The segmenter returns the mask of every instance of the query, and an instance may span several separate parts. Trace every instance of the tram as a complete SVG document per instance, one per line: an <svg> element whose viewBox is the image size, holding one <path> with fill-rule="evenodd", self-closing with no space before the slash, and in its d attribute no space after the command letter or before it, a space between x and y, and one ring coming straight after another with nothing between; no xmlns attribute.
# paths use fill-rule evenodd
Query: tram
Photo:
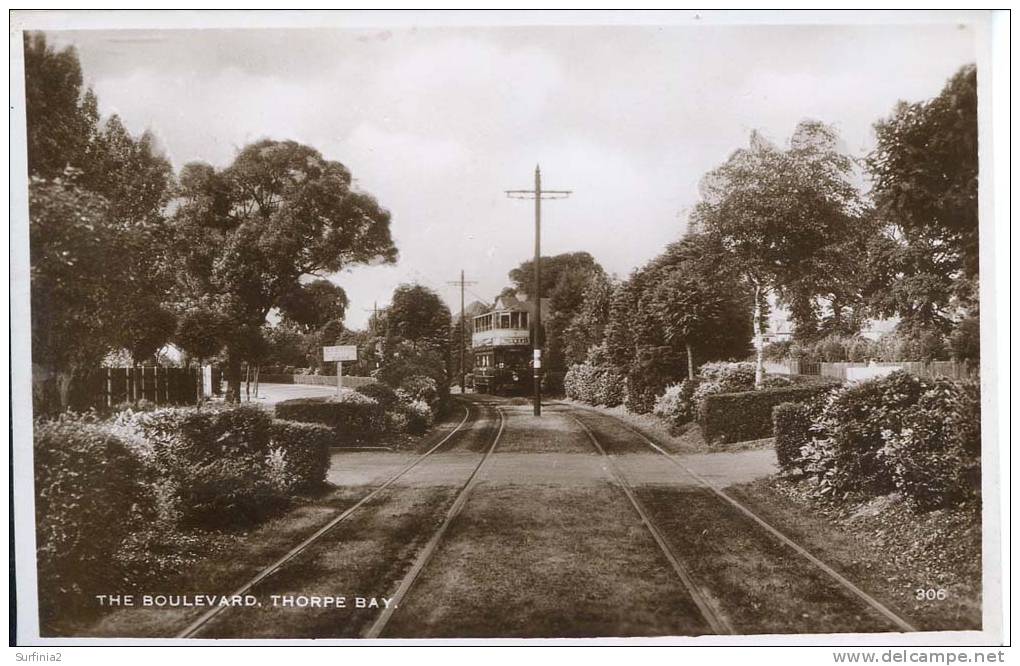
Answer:
<svg viewBox="0 0 1020 666"><path fill-rule="evenodd" d="M525 394L530 392L533 384L532 333L534 302L518 299L507 294L497 299L493 308L487 312L473 317L472 342L474 387L479 393L498 394ZM546 315L547 299L541 299L542 315Z"/></svg>

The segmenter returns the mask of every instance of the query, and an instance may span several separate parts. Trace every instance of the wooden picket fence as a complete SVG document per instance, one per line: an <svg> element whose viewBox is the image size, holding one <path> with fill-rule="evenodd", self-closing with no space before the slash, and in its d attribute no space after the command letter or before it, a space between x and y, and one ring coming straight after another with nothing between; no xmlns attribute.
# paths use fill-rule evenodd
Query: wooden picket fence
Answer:
<svg viewBox="0 0 1020 666"><path fill-rule="evenodd" d="M108 407L123 403L137 403L143 400L159 405L170 405L191 404L196 402L200 372L198 368L144 367L103 368L89 377L92 384L91 393L95 407Z"/></svg>

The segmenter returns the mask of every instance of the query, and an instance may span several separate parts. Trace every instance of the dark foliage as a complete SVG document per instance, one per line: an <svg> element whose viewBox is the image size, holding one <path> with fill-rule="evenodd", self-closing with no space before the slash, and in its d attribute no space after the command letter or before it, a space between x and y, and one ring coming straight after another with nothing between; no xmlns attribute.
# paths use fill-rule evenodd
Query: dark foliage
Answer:
<svg viewBox="0 0 1020 666"><path fill-rule="evenodd" d="M37 556L42 620L91 604L93 595L121 589L123 570L119 567L116 557L125 539L155 516L142 464L122 441L97 425L66 419L35 423L34 446Z"/></svg>
<svg viewBox="0 0 1020 666"><path fill-rule="evenodd" d="M373 442L385 429L384 409L377 401L352 391L343 393L341 398L305 398L285 401L276 405L276 416L281 419L326 425L334 430L337 446L355 446Z"/></svg>
<svg viewBox="0 0 1020 666"><path fill-rule="evenodd" d="M806 403L796 402L785 402L774 406L772 416L775 441L775 448L778 464L781 470L788 471L797 466L801 456L801 448L809 442L811 437L810 430L813 424L811 408Z"/></svg>
<svg viewBox="0 0 1020 666"><path fill-rule="evenodd" d="M322 485L325 481L330 462L330 448L336 439L332 429L324 425L275 419L272 423L270 431L271 446L283 450L289 484L288 490L295 492L313 491Z"/></svg>
<svg viewBox="0 0 1020 666"><path fill-rule="evenodd" d="M354 390L374 400L385 410L391 409L398 402L398 397L394 389L386 384L380 382L376 382L361 386Z"/></svg>
<svg viewBox="0 0 1020 666"><path fill-rule="evenodd" d="M704 396L699 411L699 423L706 440L713 443L728 443L766 438L773 435L772 411L775 406L785 402L805 402L833 389L833 383L820 381L816 384L762 389L737 393L722 393Z"/></svg>
<svg viewBox="0 0 1020 666"><path fill-rule="evenodd" d="M860 491L882 494L895 490L895 482L890 469L881 458L880 452L885 445L884 432L898 432L902 429L905 410L915 404L927 388L925 380L898 370L883 378L845 386L835 391L822 413L819 423L821 431L831 444L830 467L826 482L836 494Z"/></svg>

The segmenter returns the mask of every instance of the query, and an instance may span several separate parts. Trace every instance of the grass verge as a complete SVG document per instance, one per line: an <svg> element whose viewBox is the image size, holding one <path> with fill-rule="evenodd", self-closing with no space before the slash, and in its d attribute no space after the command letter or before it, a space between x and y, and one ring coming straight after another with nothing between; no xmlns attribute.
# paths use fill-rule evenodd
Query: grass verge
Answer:
<svg viewBox="0 0 1020 666"><path fill-rule="evenodd" d="M386 637L571 637L695 635L709 633L700 614L638 517L619 490L607 484L583 488L561 488L542 486L491 486L484 483L474 490L471 499L387 628Z"/></svg>
<svg viewBox="0 0 1020 666"><path fill-rule="evenodd" d="M730 493L753 509L756 513L842 573L878 599L896 607L922 630L976 630L981 628L981 516L979 507L970 505L951 510L917 513L905 502L894 496L876 499L864 504L834 504L821 502L811 496L807 483L774 477L727 489ZM917 590L945 590L944 599L917 599Z"/></svg>

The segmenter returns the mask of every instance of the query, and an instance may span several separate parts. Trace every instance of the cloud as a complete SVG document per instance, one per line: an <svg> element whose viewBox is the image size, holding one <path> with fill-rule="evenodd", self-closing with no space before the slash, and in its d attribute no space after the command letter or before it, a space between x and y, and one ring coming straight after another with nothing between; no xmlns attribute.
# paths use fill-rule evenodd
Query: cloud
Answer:
<svg viewBox="0 0 1020 666"><path fill-rule="evenodd" d="M155 130L177 166L197 159L224 166L244 144L262 137L299 140L348 165L360 185L393 212L393 234L401 253L400 265L357 268L334 277L352 297L349 325L363 325L373 301L385 302L396 284L417 279L440 291L455 308L460 293L445 284L464 270L479 283L473 297L488 300L506 284L508 271L532 253L532 204L505 198L504 190L530 187L535 164L541 162L547 186L575 190L570 200L547 203L542 247L549 252L588 250L608 269L623 275L654 256L684 231L683 211L697 203L697 182L758 129L778 143L785 142L799 120L810 116L837 125L849 150L861 156L874 144L870 126L900 99L915 100L935 96L957 67L974 60L974 31L947 24L880 26L394 28L387 30L243 30L70 32L53 35L58 44L75 44L104 113L118 112L132 131Z"/></svg>

